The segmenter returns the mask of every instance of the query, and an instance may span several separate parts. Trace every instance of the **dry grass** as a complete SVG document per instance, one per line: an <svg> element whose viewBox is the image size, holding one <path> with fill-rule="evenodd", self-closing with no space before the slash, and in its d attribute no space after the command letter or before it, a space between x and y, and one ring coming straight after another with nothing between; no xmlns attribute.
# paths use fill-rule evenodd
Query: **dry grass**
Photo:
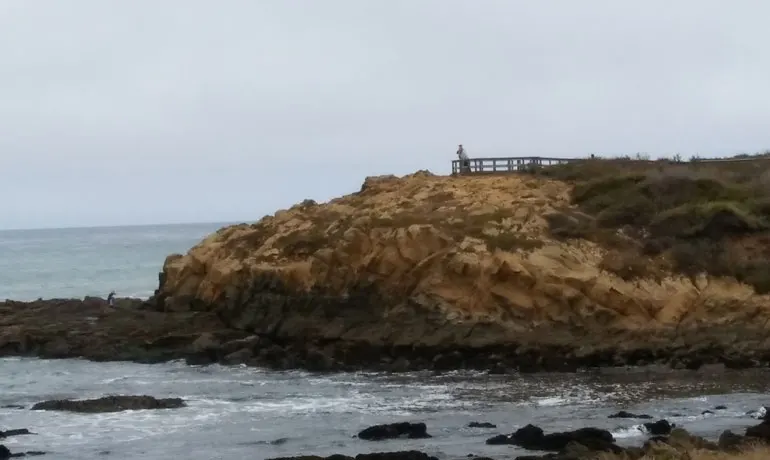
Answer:
<svg viewBox="0 0 770 460"><path fill-rule="evenodd" d="M605 268L626 278L645 275L646 271L634 258L638 246L662 268L670 268L689 275L704 272L717 276L731 276L753 286L758 293L770 292L770 170L767 154L761 154L761 160L731 163L678 162L669 160L645 162L628 159L590 160L540 169L532 173L574 183L572 201L579 211L571 210L549 216L549 225L553 236L567 238L588 238L608 247L624 249L626 255L615 255L604 264ZM632 236L633 241L618 239L618 233Z"/></svg>
<svg viewBox="0 0 770 460"><path fill-rule="evenodd" d="M754 447L742 452L736 453L719 452L703 449L679 450L663 445L659 445L638 460L766 460L770 459L770 447L758 446ZM609 454L601 453L594 458L597 460L629 460L629 456L623 455Z"/></svg>

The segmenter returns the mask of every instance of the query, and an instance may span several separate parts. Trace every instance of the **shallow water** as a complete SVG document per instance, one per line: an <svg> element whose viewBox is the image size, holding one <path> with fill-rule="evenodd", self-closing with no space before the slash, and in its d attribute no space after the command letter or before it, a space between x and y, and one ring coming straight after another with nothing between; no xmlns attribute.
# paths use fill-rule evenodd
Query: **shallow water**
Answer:
<svg viewBox="0 0 770 460"><path fill-rule="evenodd" d="M722 430L740 428L758 423L745 414L769 403L767 370L728 372L712 376L701 372L608 375L594 373L491 376L479 373L417 374L400 375L356 373L321 375L299 372L274 372L251 368L218 366L193 367L178 363L147 365L124 363L96 363L80 360L43 360L10 358L0 360L0 406L23 405L25 409L0 408L1 429L28 428L39 435L15 437L4 441L13 451L46 450L59 459L105 458L112 459L167 459L176 456L188 459L261 459L277 456L365 452L418 449L445 459L462 459L470 453L495 457L521 452L516 447L484 445L485 440L495 434L508 433L525 424L534 423L549 431L595 426L611 429L621 444L640 444L646 437L633 420L607 419L609 414L622 409L668 419L698 434L715 438ZM181 409L100 414L76 414L28 410L33 403L47 399L98 397L108 394L148 394L158 397L184 397L190 406ZM397 421L425 421L433 439L366 442L352 437L368 425ZM498 429L472 429L464 427L471 421L496 422ZM700 413L719 405L729 407L710 416Z"/></svg>

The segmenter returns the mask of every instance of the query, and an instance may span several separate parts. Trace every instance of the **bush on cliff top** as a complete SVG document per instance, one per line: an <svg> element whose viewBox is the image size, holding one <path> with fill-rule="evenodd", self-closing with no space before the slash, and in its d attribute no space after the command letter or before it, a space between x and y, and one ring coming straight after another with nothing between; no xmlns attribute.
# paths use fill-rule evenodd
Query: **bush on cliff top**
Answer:
<svg viewBox="0 0 770 460"><path fill-rule="evenodd" d="M634 236L626 239L626 256L615 254L603 266L625 278L649 275L637 262L647 256L663 256L676 270L689 275L705 272L718 276L731 276L753 286L758 293L770 293L770 161L761 158L756 161L713 163L695 161L686 163L668 161L648 162L627 159L605 160L598 159L555 166L534 171L535 174L573 183L572 201L580 211L557 213L547 217L551 231L557 237L590 239L617 249L620 234ZM637 260L630 268L625 261Z"/></svg>

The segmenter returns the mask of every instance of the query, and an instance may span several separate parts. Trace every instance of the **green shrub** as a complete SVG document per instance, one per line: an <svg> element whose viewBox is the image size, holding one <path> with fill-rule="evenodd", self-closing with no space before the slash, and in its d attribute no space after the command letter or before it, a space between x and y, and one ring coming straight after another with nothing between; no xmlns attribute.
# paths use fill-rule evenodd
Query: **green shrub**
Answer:
<svg viewBox="0 0 770 460"><path fill-rule="evenodd" d="M548 224L550 232L555 237L564 239L575 238L590 239L590 237L595 231L593 218L586 214L569 210L550 213L544 216Z"/></svg>
<svg viewBox="0 0 770 460"><path fill-rule="evenodd" d="M693 238L702 237L712 239L719 239L732 235L737 235L761 231L767 229L766 223L761 219L753 215L739 204L734 202L720 202L700 204L687 204L665 211L654 218L650 225L650 232L656 236L665 236L681 238Z"/></svg>
<svg viewBox="0 0 770 460"><path fill-rule="evenodd" d="M542 169L533 174L573 182L572 201L579 211L563 211L546 216L550 231L556 238L584 238L613 249L602 262L603 268L629 279L644 275L644 264L670 264L672 268L686 275L708 273L717 276L730 276L751 285L760 293L770 292L770 161L726 162L678 162L664 161L648 162L625 159L592 159ZM641 262L644 256L656 257L648 262ZM628 240L637 240L636 246Z"/></svg>

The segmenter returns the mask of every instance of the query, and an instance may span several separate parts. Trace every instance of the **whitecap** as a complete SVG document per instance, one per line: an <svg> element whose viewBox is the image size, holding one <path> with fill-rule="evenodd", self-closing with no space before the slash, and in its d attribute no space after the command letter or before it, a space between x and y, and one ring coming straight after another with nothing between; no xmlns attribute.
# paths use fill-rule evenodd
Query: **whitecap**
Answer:
<svg viewBox="0 0 770 460"><path fill-rule="evenodd" d="M635 425L628 427L620 428L610 431L614 438L619 439L629 438L636 437L644 435L648 433L648 431L644 425L640 424L641 425Z"/></svg>
<svg viewBox="0 0 770 460"><path fill-rule="evenodd" d="M569 403L569 400L566 398L555 396L551 397L547 397L533 398L532 402L539 406L543 406L547 407L564 405Z"/></svg>

